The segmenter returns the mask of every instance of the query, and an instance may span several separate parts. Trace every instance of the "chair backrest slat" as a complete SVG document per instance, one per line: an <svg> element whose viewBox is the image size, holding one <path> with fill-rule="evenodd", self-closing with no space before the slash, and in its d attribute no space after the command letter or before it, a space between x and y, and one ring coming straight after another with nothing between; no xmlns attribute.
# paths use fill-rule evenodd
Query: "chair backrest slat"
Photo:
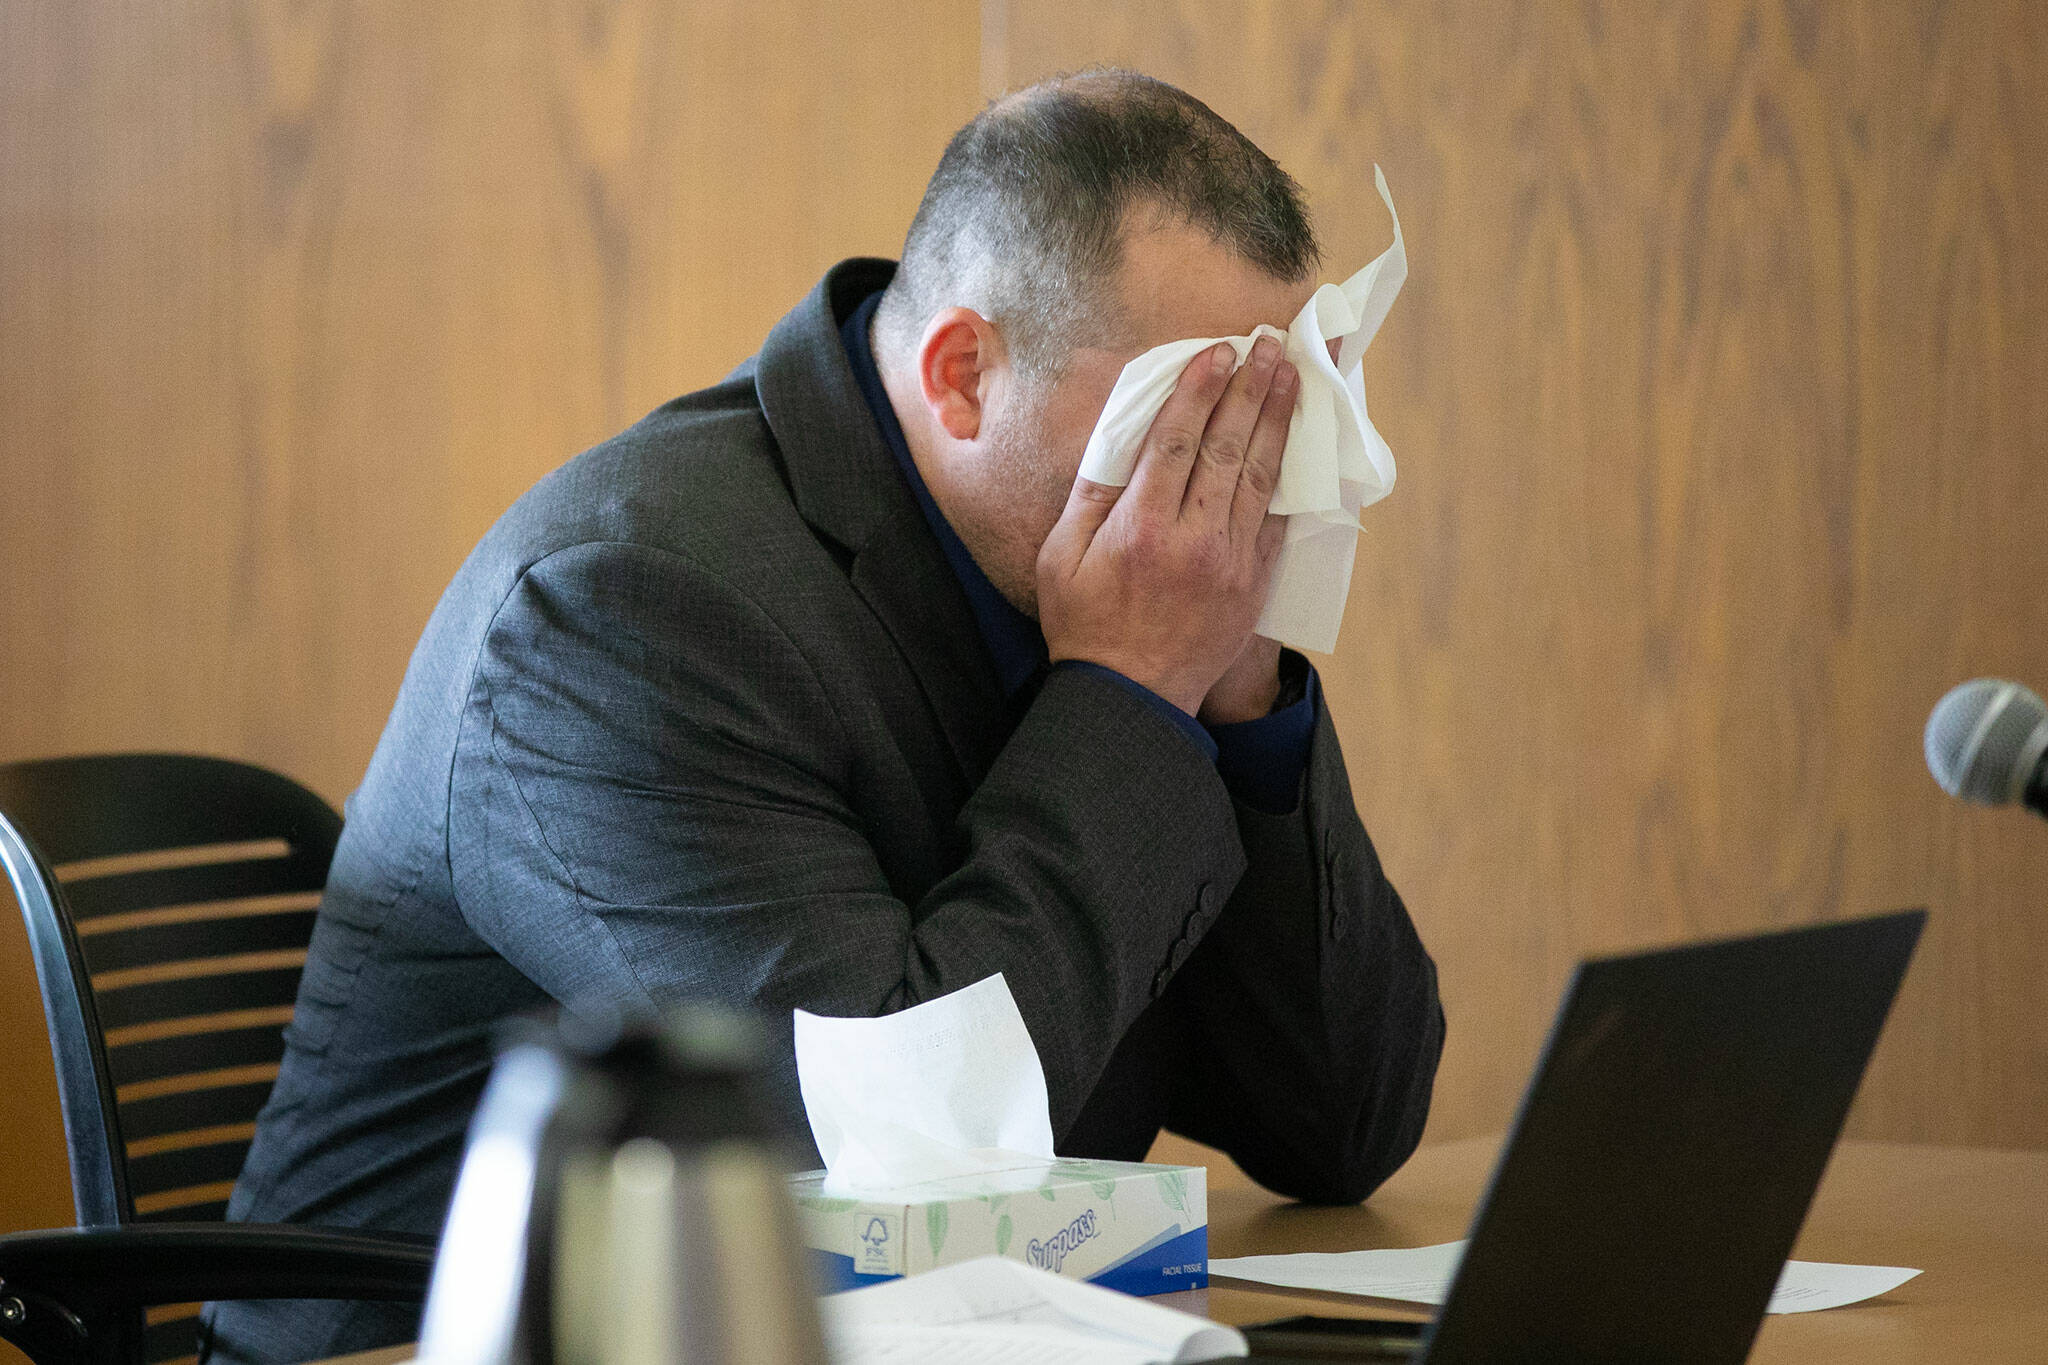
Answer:
<svg viewBox="0 0 2048 1365"><path fill-rule="evenodd" d="M287 855L260 859L183 866L72 880L60 869L56 872L81 935L89 932L88 926L100 917L154 908L281 894L305 889L309 878L316 886L324 879L325 861Z"/></svg>
<svg viewBox="0 0 2048 1365"><path fill-rule="evenodd" d="M109 1064L123 1116L123 1133L129 1140L139 1136L127 1121L127 1112L132 1106L127 1097L140 1085L161 1080L264 1064L277 1065L283 1053L280 1025L163 1038L108 1049ZM227 1116L237 1113L248 1097L221 1095L217 1101L223 1106L192 1127L231 1121ZM233 1088L236 1082L223 1078L212 1089Z"/></svg>
<svg viewBox="0 0 2048 1365"><path fill-rule="evenodd" d="M109 933L92 933L90 920L80 929L80 945L89 970L93 975L165 963L202 960L223 955L270 949L304 949L310 938L316 914L311 908L279 913L142 925Z"/></svg>
<svg viewBox="0 0 2048 1365"><path fill-rule="evenodd" d="M137 1197L134 1222L160 1222L219 1221L224 1220L232 1188L232 1180L177 1188Z"/></svg>
<svg viewBox="0 0 2048 1365"><path fill-rule="evenodd" d="M242 1006L287 1005L294 1001L305 952L301 949L283 953L251 953L240 959L219 959L226 965L206 975L151 981L124 982L114 989L94 983L101 1019L106 1028L115 1029L166 1019L177 1019L223 1012Z"/></svg>
<svg viewBox="0 0 2048 1365"><path fill-rule="evenodd" d="M130 1143L169 1134L179 1134L211 1126L222 1113L257 1113L269 1093L270 1081L264 1080L182 1091L122 1102L120 1111L123 1130ZM182 1069L163 1073L167 1075L184 1074Z"/></svg>
<svg viewBox="0 0 2048 1365"><path fill-rule="evenodd" d="M240 1139L179 1149L138 1157L132 1154L128 1158L131 1179L137 1188L160 1191L233 1182L239 1173L249 1143L246 1136Z"/></svg>

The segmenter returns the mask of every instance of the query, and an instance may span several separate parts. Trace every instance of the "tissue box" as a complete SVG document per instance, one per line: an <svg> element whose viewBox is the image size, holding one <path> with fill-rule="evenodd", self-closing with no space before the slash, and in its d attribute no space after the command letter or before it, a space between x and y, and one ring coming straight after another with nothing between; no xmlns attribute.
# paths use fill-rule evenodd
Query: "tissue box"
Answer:
<svg viewBox="0 0 2048 1365"><path fill-rule="evenodd" d="M802 1233L812 1253L822 1293L855 1288L990 1254L1138 1296L1205 1287L1208 1281L1206 1171L1203 1167L1066 1159L1017 1169L938 1180L853 1198L826 1195L823 1170L790 1178Z"/></svg>

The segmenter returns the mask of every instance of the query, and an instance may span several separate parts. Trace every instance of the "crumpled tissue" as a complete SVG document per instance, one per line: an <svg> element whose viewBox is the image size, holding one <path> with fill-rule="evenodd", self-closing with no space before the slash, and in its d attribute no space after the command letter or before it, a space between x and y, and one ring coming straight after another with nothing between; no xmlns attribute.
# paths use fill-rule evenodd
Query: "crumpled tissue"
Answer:
<svg viewBox="0 0 2048 1365"><path fill-rule="evenodd" d="M901 1012L878 1017L834 1018L794 1010L795 1052L802 1100L826 1170L825 1191L834 1195L870 1193L941 1179L1049 1163L1055 1158L1047 1088L1038 1053L1001 973Z"/></svg>
<svg viewBox="0 0 2048 1365"><path fill-rule="evenodd" d="M1327 654L1335 648L1350 585L1361 510L1391 492L1395 475L1393 455L1368 418L1360 361L1408 276L1404 242L1384 176L1375 166L1375 184L1394 221L1393 245L1341 285L1322 284L1284 333L1266 324L1245 336L1181 340L1151 349L1125 365L1088 442L1079 473L1092 481L1121 488L1129 482L1145 435L1188 363L1203 349L1227 340L1242 364L1260 335L1278 338L1300 377L1295 411L1270 512L1288 517L1286 533L1256 633L1296 648ZM1326 342L1341 343L1333 359Z"/></svg>

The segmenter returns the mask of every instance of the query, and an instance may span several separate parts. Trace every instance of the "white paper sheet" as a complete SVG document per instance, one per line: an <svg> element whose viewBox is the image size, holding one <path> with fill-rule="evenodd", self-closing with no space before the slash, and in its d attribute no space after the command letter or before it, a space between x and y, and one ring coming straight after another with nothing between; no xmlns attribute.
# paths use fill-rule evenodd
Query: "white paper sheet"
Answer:
<svg viewBox="0 0 2048 1365"><path fill-rule="evenodd" d="M1338 1253L1302 1253L1211 1259L1210 1274L1265 1284L1429 1304L1442 1304L1466 1244L1461 1241L1413 1249L1368 1250Z"/></svg>
<svg viewBox="0 0 2048 1365"><path fill-rule="evenodd" d="M995 1257L985 1257L900 1280L827 1297L820 1302L827 1336L839 1365L941 1365L967 1360L1032 1365L1078 1362L1082 1365L1144 1365L1246 1355L1249 1347L1240 1332L1189 1314Z"/></svg>
<svg viewBox="0 0 2048 1365"><path fill-rule="evenodd" d="M1815 1311L1845 1306L1882 1295L1922 1273L1919 1269L1895 1267L1787 1261L1766 1311L1779 1314Z"/></svg>
<svg viewBox="0 0 2048 1365"><path fill-rule="evenodd" d="M1466 1242L1460 1241L1419 1248L1295 1254L1211 1259L1211 1274L1264 1284L1438 1305L1445 1302ZM1921 1273L1918 1269L1793 1261L1787 1261L1766 1311L1773 1313L1807 1312L1843 1306L1881 1295Z"/></svg>
<svg viewBox="0 0 2048 1365"><path fill-rule="evenodd" d="M1142 441L1186 366L1199 352L1221 341L1229 341L1242 363L1260 336L1277 338L1300 376L1295 411L1270 512L1288 516L1287 531L1256 633L1297 648L1326 653L1334 650L1349 590L1361 509L1388 495L1396 478L1393 455L1367 417L1361 360L1406 279L1407 261L1400 225L1383 175L1375 166L1375 185L1393 220L1394 242L1386 251L1342 284L1323 284L1284 332L1266 325L1245 336L1187 339L1151 349L1125 365L1085 448L1079 474L1098 483L1123 487L1133 473ZM1329 341L1341 343L1333 359Z"/></svg>
<svg viewBox="0 0 2048 1365"><path fill-rule="evenodd" d="M1016 1324L968 1324L936 1326L876 1324L851 1328L832 1336L833 1358L837 1365L958 1365L969 1360L984 1365L1151 1365L1162 1358L1146 1348L1117 1343L1103 1343L1067 1329Z"/></svg>
<svg viewBox="0 0 2048 1365"><path fill-rule="evenodd" d="M802 1099L827 1172L826 1192L847 1195L900 1188L927 1181L1048 1162L1054 1157L1047 1087L1038 1055L1004 978L998 973L970 986L895 1014L871 1018L831 1018L795 1010L795 1050Z"/></svg>

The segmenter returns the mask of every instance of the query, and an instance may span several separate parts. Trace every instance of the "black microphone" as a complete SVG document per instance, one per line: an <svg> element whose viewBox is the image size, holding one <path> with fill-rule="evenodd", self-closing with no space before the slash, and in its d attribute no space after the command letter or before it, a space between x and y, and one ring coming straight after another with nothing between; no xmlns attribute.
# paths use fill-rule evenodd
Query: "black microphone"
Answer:
<svg viewBox="0 0 2048 1365"><path fill-rule="evenodd" d="M1926 762L1933 776L1945 791L1964 800L1985 805L2021 804L2048 819L2048 707L2037 694L2020 684L1996 679L1976 679L1955 687L1938 702L1927 721L1924 738Z"/></svg>

